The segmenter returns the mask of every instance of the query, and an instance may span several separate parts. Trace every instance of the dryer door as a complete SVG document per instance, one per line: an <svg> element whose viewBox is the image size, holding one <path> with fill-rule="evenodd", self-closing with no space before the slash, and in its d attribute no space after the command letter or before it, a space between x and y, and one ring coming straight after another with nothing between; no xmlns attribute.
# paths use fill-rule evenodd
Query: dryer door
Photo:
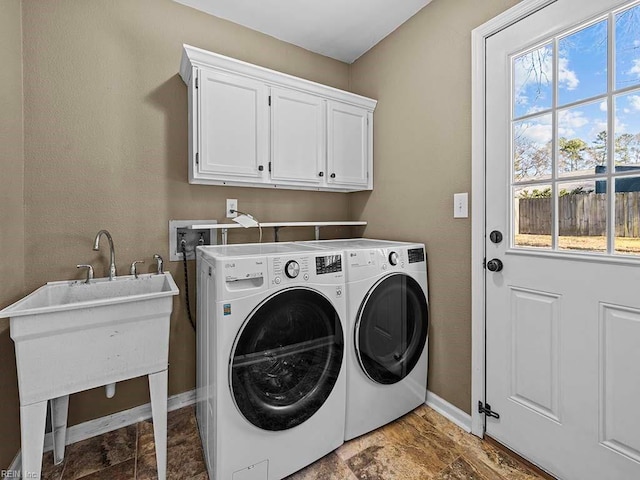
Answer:
<svg viewBox="0 0 640 480"><path fill-rule="evenodd" d="M293 428L311 417L324 403L329 396L337 380L342 363L344 346L343 332L338 314L328 299L319 293L308 289L296 288L278 293L265 301L253 312L245 323L236 341L231 360L231 391L237 407L244 417L254 425L264 430L277 431Z"/></svg>
<svg viewBox="0 0 640 480"><path fill-rule="evenodd" d="M408 375L416 365L424 349L428 332L428 315L427 300L420 285L411 277L403 274L393 274L382 279L368 292L360 307L355 327L355 348L362 369L371 380L381 384L395 384Z"/></svg>

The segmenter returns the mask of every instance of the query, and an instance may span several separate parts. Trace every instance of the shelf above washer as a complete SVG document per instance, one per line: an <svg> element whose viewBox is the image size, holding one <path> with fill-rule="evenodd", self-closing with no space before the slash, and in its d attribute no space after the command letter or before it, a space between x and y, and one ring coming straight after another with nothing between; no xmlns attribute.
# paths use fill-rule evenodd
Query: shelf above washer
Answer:
<svg viewBox="0 0 640 480"><path fill-rule="evenodd" d="M320 228L330 226L367 226L367 221L326 221L324 222L271 222L259 223L259 226L266 228L274 228L274 234L275 240L277 243L279 229L285 227L315 227L315 239L320 240ZM208 229L221 231L221 244L226 245L228 237L228 229L241 228L257 228L255 227L245 227L236 223L230 223L228 224L195 224L188 227L192 229Z"/></svg>

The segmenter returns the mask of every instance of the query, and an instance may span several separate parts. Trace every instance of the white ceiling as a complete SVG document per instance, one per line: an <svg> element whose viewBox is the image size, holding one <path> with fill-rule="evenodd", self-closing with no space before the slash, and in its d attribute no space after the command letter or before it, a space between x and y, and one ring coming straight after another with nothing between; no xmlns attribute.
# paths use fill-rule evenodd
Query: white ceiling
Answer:
<svg viewBox="0 0 640 480"><path fill-rule="evenodd" d="M348 63L353 62L426 5L433 0L174 0L180 3L261 32L317 53Z"/></svg>

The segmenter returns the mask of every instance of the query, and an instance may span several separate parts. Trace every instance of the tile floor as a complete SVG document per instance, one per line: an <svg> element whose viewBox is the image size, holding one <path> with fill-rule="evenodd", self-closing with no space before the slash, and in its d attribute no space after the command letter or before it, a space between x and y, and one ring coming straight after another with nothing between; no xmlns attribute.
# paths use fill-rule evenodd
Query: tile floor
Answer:
<svg viewBox="0 0 640 480"><path fill-rule="evenodd" d="M542 478L514 458L472 435L468 434L428 407L422 406L387 426L346 443L333 452L304 469L290 476L287 480L537 480ZM149 480L157 478L152 423L149 420L67 446L64 464L54 467L51 451L43 456L43 480ZM208 480L193 407L187 407L168 414L168 480Z"/></svg>

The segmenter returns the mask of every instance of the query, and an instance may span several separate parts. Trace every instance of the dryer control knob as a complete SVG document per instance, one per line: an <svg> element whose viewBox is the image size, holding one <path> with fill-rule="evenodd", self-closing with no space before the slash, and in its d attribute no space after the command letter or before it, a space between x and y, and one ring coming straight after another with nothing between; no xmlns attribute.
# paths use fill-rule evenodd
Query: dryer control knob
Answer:
<svg viewBox="0 0 640 480"><path fill-rule="evenodd" d="M397 252L391 252L389 255L389 262L392 266L396 266L397 265L399 260L399 254L398 256Z"/></svg>
<svg viewBox="0 0 640 480"><path fill-rule="evenodd" d="M287 277L292 278L292 279L297 277L300 271L300 267L297 261L293 260L286 262L285 269L285 273Z"/></svg>

